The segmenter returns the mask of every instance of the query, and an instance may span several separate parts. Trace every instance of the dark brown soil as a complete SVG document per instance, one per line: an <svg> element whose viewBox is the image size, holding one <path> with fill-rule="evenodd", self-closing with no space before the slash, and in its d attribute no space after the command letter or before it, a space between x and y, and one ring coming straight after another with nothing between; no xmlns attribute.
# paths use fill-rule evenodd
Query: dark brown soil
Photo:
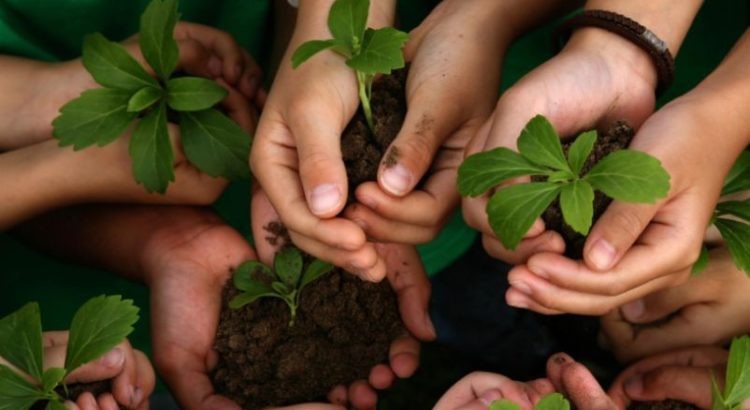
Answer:
<svg viewBox="0 0 750 410"><path fill-rule="evenodd" d="M347 385L358 379L366 379L374 365L387 361L390 343L404 332L399 314L395 295L387 282L376 284L367 283L341 270L337 270L306 287L302 296L295 324L289 327L290 311L282 300L270 298L261 299L238 310L228 309L227 302L238 292L230 282L225 286L221 316L215 344L221 360L212 378L215 388L247 409L261 408L270 405L285 405L322 399L336 385Z"/></svg>
<svg viewBox="0 0 750 410"><path fill-rule="evenodd" d="M105 380L89 383L75 383L67 386L67 395L63 387L59 387L55 390L60 396L71 399L75 399L82 394L86 392L91 392L96 398L100 395L111 391L111 380ZM45 410L47 402L38 402L30 408L32 410Z"/></svg>
<svg viewBox="0 0 750 410"><path fill-rule="evenodd" d="M691 404L673 400L667 400L662 402L649 402L633 403L629 408L629 410L698 410L699 408Z"/></svg>
<svg viewBox="0 0 750 410"><path fill-rule="evenodd" d="M618 122L610 128L606 134L600 134L590 156L584 166L583 175L587 172L600 160L609 153L626 148L630 143L634 135L633 129L627 124L623 122ZM575 259L581 259L586 237L576 232L564 222L559 204L557 200L549 206L542 216L547 228L559 232L563 237L566 243L566 256ZM594 210L594 223L603 213L612 200L598 191L595 193ZM570 146L574 140L569 140L562 145L566 155Z"/></svg>
<svg viewBox="0 0 750 410"><path fill-rule="evenodd" d="M342 156L346 167L349 184L349 201L353 201L353 191L363 182L376 180L378 168L381 160L387 165L395 165L398 159L398 150L394 148L386 156L386 150L401 129L406 114L405 85L407 69L393 71L392 75L379 78L373 85L371 102L375 134L371 132L368 126L364 115L360 109L344 130L341 141Z"/></svg>

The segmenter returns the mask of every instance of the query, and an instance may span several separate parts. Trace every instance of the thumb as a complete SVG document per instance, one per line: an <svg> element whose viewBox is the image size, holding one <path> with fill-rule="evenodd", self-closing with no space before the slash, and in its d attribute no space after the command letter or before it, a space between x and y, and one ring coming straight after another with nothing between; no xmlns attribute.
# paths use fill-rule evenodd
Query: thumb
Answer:
<svg viewBox="0 0 750 410"><path fill-rule="evenodd" d="M660 401L671 399L682 401L693 404L700 408L711 408L711 373L709 368L704 367L664 366L643 374L636 374L624 382L624 390L627 396L633 401Z"/></svg>
<svg viewBox="0 0 750 410"><path fill-rule="evenodd" d="M627 203L613 201L593 227L584 247L584 261L592 270L606 271L615 266L627 251L635 242L648 225L659 208L655 205L650 205Z"/></svg>
<svg viewBox="0 0 750 410"><path fill-rule="evenodd" d="M624 305L620 308L622 316L626 321L636 324L650 323L667 317L686 306L701 303L708 302L714 299L714 295L709 290L714 287L704 286L705 281L698 277L694 277L684 284L676 287L666 289L662 291L649 295L643 299L639 299Z"/></svg>
<svg viewBox="0 0 750 410"><path fill-rule="evenodd" d="M616 406L602 388L599 383L588 369L583 364L576 362L571 362L562 369L562 381L566 395L575 407L580 409L595 410L615 410Z"/></svg>

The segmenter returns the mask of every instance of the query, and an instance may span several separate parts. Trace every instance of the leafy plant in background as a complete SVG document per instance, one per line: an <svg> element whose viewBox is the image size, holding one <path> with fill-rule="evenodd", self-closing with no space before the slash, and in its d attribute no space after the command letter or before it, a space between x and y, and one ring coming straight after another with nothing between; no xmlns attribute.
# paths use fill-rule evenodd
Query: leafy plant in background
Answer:
<svg viewBox="0 0 750 410"><path fill-rule="evenodd" d="M171 78L178 63L180 49L172 34L178 19L177 0L153 0L141 16L139 38L141 53L158 77L153 77L119 44L108 40L99 33L89 35L84 39L82 60L84 66L101 88L88 90L62 107L59 116L53 121L54 135L63 147L72 145L76 151L93 145L104 146L116 140L136 119L140 120L133 131L129 146L134 178L150 192L165 193L170 182L174 180L173 164L174 156L167 128L170 112L175 114L179 122L182 146L188 160L203 172L211 176L237 179L249 177L248 156L251 139L238 125L213 107L225 98L227 91L212 80L195 77Z"/></svg>
<svg viewBox="0 0 750 410"><path fill-rule="evenodd" d="M559 393L551 393L542 398L535 406L533 410L570 410L570 403ZM512 401L505 399L504 399L493 402L490 406L488 410L521 410L520 406Z"/></svg>
<svg viewBox="0 0 750 410"><path fill-rule="evenodd" d="M599 190L609 197L621 201L629 202L652 203L666 196L670 187L668 174L657 159L643 152L625 149L614 152L601 159L586 174L582 175L584 164L591 153L597 138L596 130L581 133L570 146L566 159L556 130L544 116L538 115L527 123L518 140L518 152L503 147L472 155L463 162L458 171L458 190L462 196L478 196L505 181L515 178L529 176L546 176L546 181L521 183L499 188L492 196L487 205L487 212L491 227L506 248L514 250L533 223L558 196L565 223L581 235L587 235L592 224L593 214L594 191Z"/></svg>
<svg viewBox="0 0 750 410"><path fill-rule="evenodd" d="M743 200L726 200L718 203L711 220L710 224L717 227L729 250L735 265L750 276L750 199ZM722 191L721 196L731 195L750 190L750 153L743 151L726 178ZM698 260L693 267L693 274L699 273L704 270L708 263L708 249L704 244Z"/></svg>
<svg viewBox="0 0 750 410"><path fill-rule="evenodd" d="M712 376L712 410L740 410L743 402L750 397L750 337L745 336L734 339L731 345L725 378L725 383L723 393L719 388L714 376Z"/></svg>
<svg viewBox="0 0 750 410"><path fill-rule="evenodd" d="M395 69L403 68L405 64L402 49L408 38L408 34L390 27L377 29L366 28L370 4L370 0L336 0L332 6L328 18L328 26L333 38L325 40L313 40L300 45L291 58L294 69L316 54L324 50L331 49L345 58L348 66L355 70L358 83L359 96L369 128L374 131L374 125L370 101L373 81L377 74L389 74Z"/></svg>
<svg viewBox="0 0 750 410"><path fill-rule="evenodd" d="M290 309L291 316L289 326L294 324L302 290L309 284L333 270L333 265L318 259L314 260L303 269L304 262L301 252L293 247L285 247L275 255L273 269L258 261L248 261L239 266L233 276L233 281L236 288L242 292L233 298L229 303L230 308L238 309L262 297L272 297L284 300Z"/></svg>
<svg viewBox="0 0 750 410"><path fill-rule="evenodd" d="M106 296L102 295L89 300L77 311L71 323L64 368L50 368L43 371L43 354L44 350L40 312L38 303L30 303L13 313L0 320L0 356L25 374L20 374L6 365L0 364L0 410L27 410L38 401L46 401L48 410L65 410L64 399L56 390L60 386L67 390L62 382L65 377L80 366L99 358L125 339L133 330L133 324L137 322L139 309L133 305L132 300L123 300L120 295Z"/></svg>

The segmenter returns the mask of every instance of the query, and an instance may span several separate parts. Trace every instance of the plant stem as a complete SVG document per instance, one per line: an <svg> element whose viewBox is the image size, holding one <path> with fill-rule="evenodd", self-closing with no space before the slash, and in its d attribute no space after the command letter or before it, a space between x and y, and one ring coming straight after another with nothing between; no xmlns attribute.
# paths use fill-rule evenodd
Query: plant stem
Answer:
<svg viewBox="0 0 750 410"><path fill-rule="evenodd" d="M374 125L370 103L371 89L371 83L372 78L366 74L357 71L357 76L359 92L359 97L362 105L363 111L370 129L374 133L375 132Z"/></svg>

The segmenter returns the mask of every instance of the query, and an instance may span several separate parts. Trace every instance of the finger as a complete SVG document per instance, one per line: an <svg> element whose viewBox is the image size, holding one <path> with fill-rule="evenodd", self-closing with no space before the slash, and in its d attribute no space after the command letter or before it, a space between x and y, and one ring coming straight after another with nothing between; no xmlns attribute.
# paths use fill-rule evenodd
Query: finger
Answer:
<svg viewBox="0 0 750 410"><path fill-rule="evenodd" d="M523 264L532 256L539 253L553 253L562 255L565 251L566 245L560 234L554 231L548 230L534 237L523 239L516 248L515 250L509 250L497 239L493 236L486 235L482 235L482 240L483 246L487 253L492 257L513 265Z"/></svg>
<svg viewBox="0 0 750 410"><path fill-rule="evenodd" d="M386 274L386 269L385 264L378 254L373 244L367 242L361 249L354 251L343 251L326 245L312 238L305 236L290 230L290 236L295 245L304 251L321 259L340 267L366 281L375 282L379 282L385 278Z"/></svg>
<svg viewBox="0 0 750 410"><path fill-rule="evenodd" d="M43 345L46 349L48 347L59 346L66 346L68 342L69 336L69 331L47 331L43 333Z"/></svg>
<svg viewBox="0 0 750 410"><path fill-rule="evenodd" d="M572 362L565 365L562 369L562 382L566 395L577 408L595 410L614 410L617 408L615 404L606 394L598 382L587 368L581 364L576 362Z"/></svg>
<svg viewBox="0 0 750 410"><path fill-rule="evenodd" d="M272 224L280 224L280 219L278 214L273 207L264 191L263 192L257 184L253 184L253 191L251 203L251 220L253 236L255 239L255 247L260 261L270 266L273 264L274 256L278 250L286 244L283 236L276 236L276 232L271 231Z"/></svg>
<svg viewBox="0 0 750 410"><path fill-rule="evenodd" d="M664 366L646 373L635 375L624 382L624 390L630 400L635 401L660 401L671 399L690 403L700 408L710 408L712 395L711 390L711 381L712 373L710 368L704 367L682 366Z"/></svg>
<svg viewBox="0 0 750 410"><path fill-rule="evenodd" d="M348 395L353 407L362 410L374 409L377 403L377 395L367 383L367 382L360 380L361 381L356 381L350 385Z"/></svg>
<svg viewBox="0 0 750 410"><path fill-rule="evenodd" d="M486 410L491 406L493 402L504 399L501 391L496 389L491 389L480 394L478 398L474 400L457 408L457 410ZM528 407L521 407L522 409L527 410L530 408Z"/></svg>
<svg viewBox="0 0 750 410"><path fill-rule="evenodd" d="M148 398L153 392L155 385L155 373L147 356L143 352L136 350L135 354L137 370L137 382L135 388L133 404L133 408L140 408L143 404L148 402Z"/></svg>
<svg viewBox="0 0 750 410"><path fill-rule="evenodd" d="M352 203L344 209L343 216L357 224L366 234L370 240L386 243L411 244L414 245L423 244L428 242L435 238L439 231L438 227L424 227L406 223L390 220L382 217L368 208L364 205L357 203Z"/></svg>
<svg viewBox="0 0 750 410"><path fill-rule="evenodd" d="M451 387L443 396L435 406L435 410L452 410L460 407L477 399L485 399L486 403L484 409L493 401L503 397L513 401L526 408L530 408L531 404L528 396L523 384L498 374L483 372L474 372L464 377ZM499 392L499 396L495 393L487 393L493 390Z"/></svg>
<svg viewBox="0 0 750 410"><path fill-rule="evenodd" d="M567 313L567 312L546 307L532 299L529 296L513 287L509 287L505 294L506 303L510 306L521 309L528 309L541 314L548 315L557 315Z"/></svg>
<svg viewBox="0 0 750 410"><path fill-rule="evenodd" d="M92 393L88 392L83 392L85 393L80 394L76 401L77 406L82 410L99 410L99 406L95 398Z"/></svg>
<svg viewBox="0 0 750 410"><path fill-rule="evenodd" d="M396 376L389 366L382 364L378 364L372 369L368 378L369 384L374 388L380 390L384 390L390 388L394 381Z"/></svg>
<svg viewBox="0 0 750 410"><path fill-rule="evenodd" d="M252 102L255 99L259 90L260 90L262 78L262 71L260 67L248 52L243 49L242 52L242 56L244 63L245 69L238 83L238 88L245 98Z"/></svg>
<svg viewBox="0 0 750 410"><path fill-rule="evenodd" d="M124 368L124 362L126 358L124 351L125 346L121 344L114 348L96 361L88 363L71 372L65 379L66 383L88 383L98 381L111 379L121 373ZM47 352L50 350L45 350L45 361L47 358Z"/></svg>
<svg viewBox="0 0 750 410"><path fill-rule="evenodd" d="M554 386L549 379L546 378L542 379L536 379L526 383L532 391L529 396L532 398L532 404L536 404L541 398L552 393L556 391Z"/></svg>
<svg viewBox="0 0 750 410"><path fill-rule="evenodd" d="M331 389L327 396L328 399L331 403L342 406L347 406L348 404L347 390L346 386L338 385Z"/></svg>
<svg viewBox="0 0 750 410"><path fill-rule="evenodd" d="M114 398L111 393L105 393L97 398L97 403L100 410L119 410L120 407ZM137 407L128 407L134 409Z"/></svg>
<svg viewBox="0 0 750 410"><path fill-rule="evenodd" d="M696 276L691 278L684 284L649 295L642 299L636 300L621 307L621 312L624 319L631 323L648 323L665 318L683 308L690 305L713 301L716 297L715 292L711 291L716 287L711 285L713 281L705 279L705 276Z"/></svg>
<svg viewBox="0 0 750 410"><path fill-rule="evenodd" d="M412 334L421 340L427 341L435 339L436 335L435 327L429 315L428 308L431 291L431 286L421 261L420 257L415 248L410 245L377 245L378 252L384 259L386 266L388 280L398 297L400 312L407 329Z"/></svg>
<svg viewBox="0 0 750 410"><path fill-rule="evenodd" d="M143 392L137 389L138 364L134 350L128 341L126 340L120 344L125 357L123 367L121 373L114 378L112 382L112 392L117 402L123 404L128 408L132 408L143 399Z"/></svg>
<svg viewBox="0 0 750 410"><path fill-rule="evenodd" d="M232 119L248 134L246 138L250 139L250 135L254 134L256 124L251 114L254 109L242 94L222 79L218 79L215 81L227 91L227 97L222 101L222 105L226 110L228 116Z"/></svg>
<svg viewBox="0 0 750 410"><path fill-rule="evenodd" d="M68 400L64 402L64 406L69 410L85 410L83 409L75 403L72 401Z"/></svg>
<svg viewBox="0 0 750 410"><path fill-rule="evenodd" d="M240 77L244 68L244 62L241 48L232 35L225 31L216 29L208 26L186 22L180 22L175 28L175 38L180 39L184 38L198 41L220 59L222 63L222 74L225 80L234 85Z"/></svg>
<svg viewBox="0 0 750 410"><path fill-rule="evenodd" d="M565 353L560 352L552 355L548 359L546 365L547 379L552 386L554 391L563 391L564 387L562 378L563 374L563 368L567 365L575 361L573 358Z"/></svg>
<svg viewBox="0 0 750 410"><path fill-rule="evenodd" d="M403 336L398 338L391 343L389 355L389 361L390 367L398 378L407 378L412 376L416 370L419 364L420 346L419 342L410 336Z"/></svg>

